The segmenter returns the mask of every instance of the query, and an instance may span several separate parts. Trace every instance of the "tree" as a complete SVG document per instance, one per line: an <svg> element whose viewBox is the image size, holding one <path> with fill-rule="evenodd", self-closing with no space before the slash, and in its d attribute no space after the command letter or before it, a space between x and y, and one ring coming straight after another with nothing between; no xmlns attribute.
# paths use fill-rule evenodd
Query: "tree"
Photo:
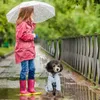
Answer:
<svg viewBox="0 0 100 100"><path fill-rule="evenodd" d="M55 17L47 21L46 24L45 24L41 26L40 24L39 29L40 30L42 29L40 28L47 27L43 29L50 30L48 31L47 32L50 32L50 35L43 35L47 33L45 32L47 31L42 30L42 37L51 38L51 39L53 38L69 36L73 36L77 35L81 34L79 35L94 34L96 32L100 33L100 29L99 26L100 28L99 22L100 24L100 7L99 2L100 0L44 0L44 1L49 3L53 5L55 7L56 15ZM40 32L38 31L39 35L41 35L41 30ZM36 29L38 30L38 28Z"/></svg>
<svg viewBox="0 0 100 100"><path fill-rule="evenodd" d="M8 0L3 0L4 5L5 4L8 3Z"/></svg>

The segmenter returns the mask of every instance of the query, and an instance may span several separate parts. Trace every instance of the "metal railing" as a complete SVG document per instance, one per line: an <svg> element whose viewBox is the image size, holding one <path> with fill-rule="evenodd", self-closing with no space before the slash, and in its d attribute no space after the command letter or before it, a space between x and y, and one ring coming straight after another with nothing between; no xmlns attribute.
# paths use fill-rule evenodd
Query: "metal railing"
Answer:
<svg viewBox="0 0 100 100"><path fill-rule="evenodd" d="M76 37L66 38L62 38L55 40L48 41L42 40L41 41L41 46L50 54L57 59L59 59L65 62L70 65L73 69L77 71L88 79L97 84L100 84L100 36L98 35L93 35L89 36L84 36Z"/></svg>

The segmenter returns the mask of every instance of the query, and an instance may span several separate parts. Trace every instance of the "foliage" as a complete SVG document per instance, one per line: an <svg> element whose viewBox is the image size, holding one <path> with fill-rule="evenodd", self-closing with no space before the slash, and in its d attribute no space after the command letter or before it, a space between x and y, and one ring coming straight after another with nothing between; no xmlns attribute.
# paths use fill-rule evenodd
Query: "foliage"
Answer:
<svg viewBox="0 0 100 100"><path fill-rule="evenodd" d="M3 47L1 48L0 49L0 56L3 56L13 51L14 49L14 47L5 48Z"/></svg>
<svg viewBox="0 0 100 100"><path fill-rule="evenodd" d="M56 12L56 16L53 18L47 21L43 24L40 24L37 29L36 32L38 32L39 36L45 38L45 39L50 38L48 39L53 39L61 37L71 36L82 35L93 34L98 33L99 35L100 31L100 2L97 1L99 0L42 0L51 4L55 7ZM41 33L42 31L42 35Z"/></svg>
<svg viewBox="0 0 100 100"><path fill-rule="evenodd" d="M54 6L55 7L56 15L56 16L52 18L45 22L37 24L37 29L36 27L35 33L37 33L40 38L47 39L55 39L61 37L71 36L82 35L92 34L96 33L100 33L100 4L99 0L36 0L39 1L43 1L48 3ZM23 1L28 1L26 0L17 0L17 3L16 0L1 0L0 3L1 4L0 9L0 38L2 37L4 41L2 42L9 42L9 44L13 44L15 39L15 28L13 24L8 23L6 17L6 13L13 7ZM5 3L2 1L6 1Z"/></svg>
<svg viewBox="0 0 100 100"><path fill-rule="evenodd" d="M14 0L5 0L5 4L2 0L0 2L0 38L4 39L3 40L3 43L7 42L11 45L14 44L15 36L15 26L14 25L7 22L6 16L7 12L18 3L20 2L15 3L17 2Z"/></svg>

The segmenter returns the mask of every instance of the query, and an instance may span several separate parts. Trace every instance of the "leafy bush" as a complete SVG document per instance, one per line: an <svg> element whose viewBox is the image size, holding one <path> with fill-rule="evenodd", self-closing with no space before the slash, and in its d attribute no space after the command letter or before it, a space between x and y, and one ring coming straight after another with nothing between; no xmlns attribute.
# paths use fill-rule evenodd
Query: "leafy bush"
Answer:
<svg viewBox="0 0 100 100"><path fill-rule="evenodd" d="M81 35L94 34L96 31L96 33L100 33L100 6L99 2L95 2L95 0L41 0L47 2L51 4L55 7L56 15L56 16L52 18L45 22L38 24L37 25L37 29L36 27L35 33L37 33L38 34L40 38L47 39L55 39L61 37L72 36ZM10 9L24 0L16 0L7 0L9 1L8 4L2 4L1 0L0 2L1 6L0 7L0 37L2 37L4 41L2 42L9 42L9 44L13 44L15 39L15 26L12 24L8 23L6 18L6 14ZM9 4L9 8L8 6ZM26 1L28 0L25 0Z"/></svg>
<svg viewBox="0 0 100 100"><path fill-rule="evenodd" d="M3 38L4 42L3 40L3 44L5 42L7 42L12 45L13 43L14 45L15 37L15 26L12 24L8 23L7 18L6 20L6 15L9 10L21 1L19 0L17 2L14 0L10 0L5 4L4 5L2 1L0 1L1 6L0 4L0 38Z"/></svg>
<svg viewBox="0 0 100 100"><path fill-rule="evenodd" d="M71 36L93 34L98 33L99 35L100 31L100 4L94 0L81 0L83 1L77 0L43 0L45 1L53 5L54 5L56 12L56 16L54 18L50 19L43 24L40 24L36 31L38 31L39 35L40 36L46 39L48 38L49 39L53 39L61 37ZM42 31L42 35L41 33Z"/></svg>
<svg viewBox="0 0 100 100"><path fill-rule="evenodd" d="M13 51L14 49L14 47L5 48L3 47L1 48L0 49L0 57L2 57L7 54Z"/></svg>

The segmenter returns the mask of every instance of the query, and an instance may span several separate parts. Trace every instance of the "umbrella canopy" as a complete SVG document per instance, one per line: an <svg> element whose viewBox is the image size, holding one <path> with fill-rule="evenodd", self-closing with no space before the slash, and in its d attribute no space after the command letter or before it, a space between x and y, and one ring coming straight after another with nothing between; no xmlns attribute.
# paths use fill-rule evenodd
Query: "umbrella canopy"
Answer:
<svg viewBox="0 0 100 100"><path fill-rule="evenodd" d="M35 23L39 23L47 20L50 18L54 17L55 15L55 8L52 6L46 3L37 1L26 1L28 2L23 2L17 6L13 8L8 12L6 16L8 21L8 22L15 23L16 23L16 21L17 19L21 8L26 7L33 6L34 10L33 18Z"/></svg>

